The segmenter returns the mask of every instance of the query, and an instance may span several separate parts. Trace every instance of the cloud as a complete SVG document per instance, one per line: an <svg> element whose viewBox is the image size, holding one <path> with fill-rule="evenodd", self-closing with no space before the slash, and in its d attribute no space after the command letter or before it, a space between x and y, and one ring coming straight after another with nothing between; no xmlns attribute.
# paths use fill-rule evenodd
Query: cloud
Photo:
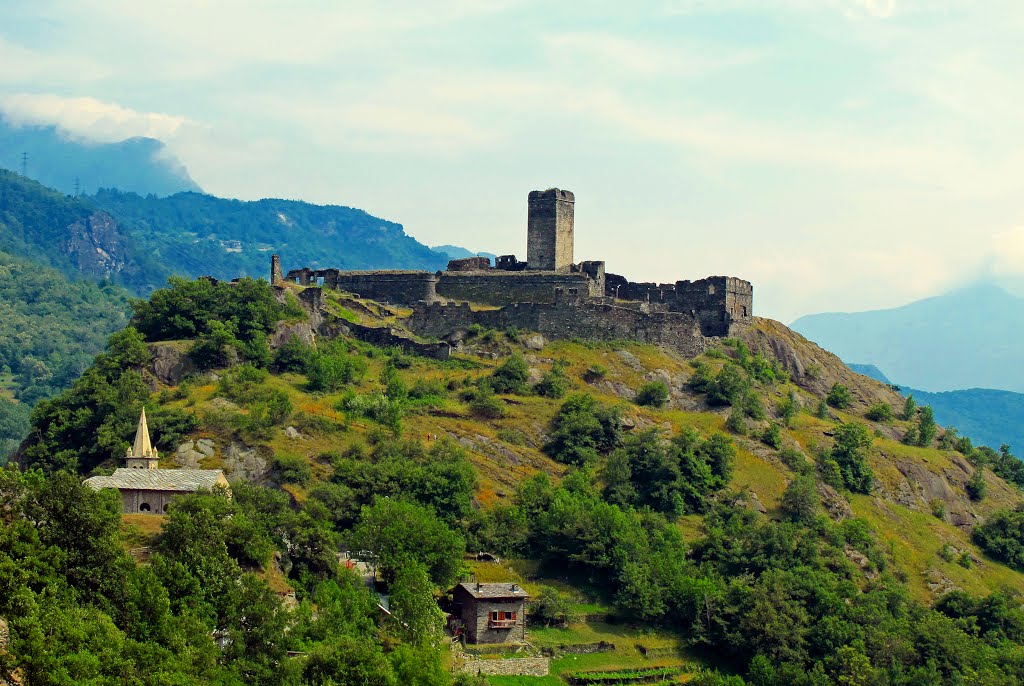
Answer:
<svg viewBox="0 0 1024 686"><path fill-rule="evenodd" d="M69 137L100 142L114 142L137 136L151 137L166 141L173 138L190 122L185 117L155 112L142 112L116 104L89 97L64 97L53 94L20 93L0 96L0 111L8 121L15 125L54 125Z"/></svg>

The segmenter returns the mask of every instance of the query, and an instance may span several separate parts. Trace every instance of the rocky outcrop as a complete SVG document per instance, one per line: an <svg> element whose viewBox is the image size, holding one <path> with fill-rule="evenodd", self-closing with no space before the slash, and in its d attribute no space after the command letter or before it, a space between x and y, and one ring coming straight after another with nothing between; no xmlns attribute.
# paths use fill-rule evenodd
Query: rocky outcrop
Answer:
<svg viewBox="0 0 1024 686"><path fill-rule="evenodd" d="M94 277L109 278L121 272L125 267L126 263L124 243L116 222L109 214L98 210L87 218L76 222L67 227L68 235L64 246L64 251L79 270Z"/></svg>
<svg viewBox="0 0 1024 686"><path fill-rule="evenodd" d="M869 406L879 402L889 403L895 409L902 407L903 398L888 386L870 378L854 372L837 357L777 321L754 317L750 322L734 325L730 332L732 336L741 340L754 352L759 352L767 358L778 360L796 384L819 397L824 397L834 384L838 383L850 388L855 408L862 410Z"/></svg>
<svg viewBox="0 0 1024 686"><path fill-rule="evenodd" d="M188 354L181 345L174 343L153 343L148 345L151 355L148 371L160 382L169 386L177 386L183 378L198 371Z"/></svg>

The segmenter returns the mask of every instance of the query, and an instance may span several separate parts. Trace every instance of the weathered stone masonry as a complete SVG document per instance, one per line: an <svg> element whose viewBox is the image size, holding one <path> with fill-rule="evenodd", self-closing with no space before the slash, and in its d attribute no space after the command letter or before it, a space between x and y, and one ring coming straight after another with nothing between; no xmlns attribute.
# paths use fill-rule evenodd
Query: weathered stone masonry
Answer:
<svg viewBox="0 0 1024 686"><path fill-rule="evenodd" d="M632 282L619 275L606 274L604 261L573 262L574 194L558 189L530 192L528 206L528 260L522 263L513 255L499 256L493 268L484 256L451 260L446 271L434 274L420 271L355 271L296 269L282 277L276 255L272 262L272 278L310 286L338 289L369 299L413 307L414 315L406 322L411 331L421 335L442 338L474 324L498 328L514 327L539 332L550 338L578 338L604 340L634 340L668 346L686 354L698 354L706 346L705 338L727 336L732 326L753 316L753 289L751 283L734 277L716 276L694 281L682 280L667 284ZM456 304L473 302L501 309L476 311Z"/></svg>

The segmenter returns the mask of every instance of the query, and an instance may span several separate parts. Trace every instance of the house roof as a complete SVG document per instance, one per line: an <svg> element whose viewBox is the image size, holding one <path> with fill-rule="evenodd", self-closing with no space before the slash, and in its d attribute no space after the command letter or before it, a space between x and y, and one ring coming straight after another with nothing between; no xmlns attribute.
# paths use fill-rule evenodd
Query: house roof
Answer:
<svg viewBox="0 0 1024 686"><path fill-rule="evenodd" d="M520 586L513 583L484 583L467 582L458 585L473 597L479 599L502 599L507 598L526 599L530 595Z"/></svg>
<svg viewBox="0 0 1024 686"><path fill-rule="evenodd" d="M86 479L84 483L96 490L107 488L115 488L121 490L145 490L191 492L202 490L211 490L217 485L226 486L227 482L221 470L181 469L141 469L119 468L110 476L97 476Z"/></svg>

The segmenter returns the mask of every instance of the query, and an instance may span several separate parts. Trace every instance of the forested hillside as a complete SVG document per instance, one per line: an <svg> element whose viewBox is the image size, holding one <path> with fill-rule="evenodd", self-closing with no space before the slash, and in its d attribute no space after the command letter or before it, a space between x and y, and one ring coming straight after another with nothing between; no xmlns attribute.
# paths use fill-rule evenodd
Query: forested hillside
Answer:
<svg viewBox="0 0 1024 686"><path fill-rule="evenodd" d="M374 217L361 210L338 206L322 206L296 201L268 199L252 202L224 199L196 193L181 193L165 198L146 197L114 190L102 190L88 200L117 219L123 231L130 236L150 255L173 273L187 276L210 275L227 280L240 276L262 277L268 273L270 253L280 253L286 269L304 266L352 269L444 269L448 259L445 254L435 252L406 234L401 225Z"/></svg>
<svg viewBox="0 0 1024 686"><path fill-rule="evenodd" d="M1024 679L1023 465L1016 458L942 434L929 407L916 407L775 322L759 320L692 361L638 343L545 342L522 331L467 330L462 350L443 363L326 332L349 325L401 327L403 312L331 292L315 314L301 305L295 288L179 280L136 307L131 327L115 335L94 365L67 393L39 405L21 462L29 472L0 472L0 613L10 623L12 640L0 664L34 683L426 684L485 683L450 671L467 660L443 638L443 612L452 583L465 578L521 584L531 595L529 642L552 655L551 677L486 677L493 686L628 682L651 674L708 686L1014 684ZM123 455L141 407L146 407L164 467L223 468L234 485L231 501L215 493L180 498L167 515L117 516L114 494L89 492L74 476L107 471ZM389 614L380 613L359 579L337 564L339 547L376 562L377 577L389 593ZM466 551L490 551L501 563L466 558ZM501 648L468 658L471 664L503 656ZM137 561L123 551L143 546L152 551Z"/></svg>

